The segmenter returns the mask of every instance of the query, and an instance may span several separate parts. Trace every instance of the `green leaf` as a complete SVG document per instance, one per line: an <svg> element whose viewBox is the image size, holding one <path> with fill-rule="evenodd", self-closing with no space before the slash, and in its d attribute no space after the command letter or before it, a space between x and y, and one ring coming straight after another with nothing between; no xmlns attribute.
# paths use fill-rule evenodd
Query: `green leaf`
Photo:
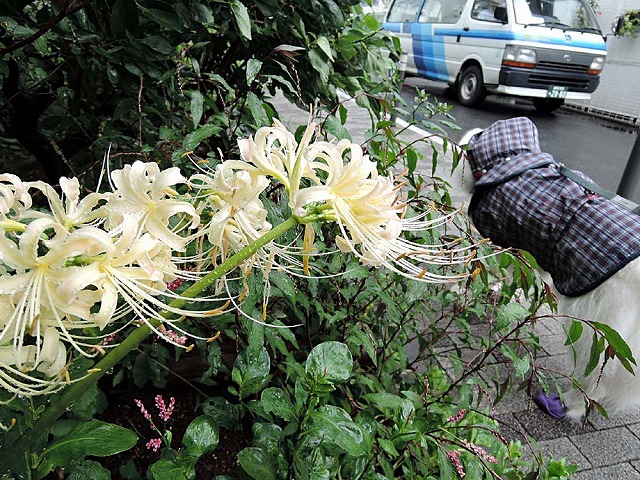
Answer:
<svg viewBox="0 0 640 480"><path fill-rule="evenodd" d="M570 328L567 334L567 338L564 344L565 346L573 344L579 339L583 331L583 327L582 322L576 321L578 320L573 320L571 324Z"/></svg>
<svg viewBox="0 0 640 480"><path fill-rule="evenodd" d="M173 49L170 43L164 38L159 36L152 35L141 39L140 40L143 44L155 51L164 55L168 55L172 53Z"/></svg>
<svg viewBox="0 0 640 480"><path fill-rule="evenodd" d="M508 358L511 360L516 374L518 377L523 378L525 374L529 371L530 367L530 357L526 354L521 356L513 349L506 344L502 344L500 348L501 352Z"/></svg>
<svg viewBox="0 0 640 480"><path fill-rule="evenodd" d="M184 145L186 149L192 151L204 140L218 133L223 129L217 125L207 124L195 130L191 133L186 136L184 140Z"/></svg>
<svg viewBox="0 0 640 480"><path fill-rule="evenodd" d="M385 452L386 453L393 458L398 457L399 453L395 447L394 443L390 440L380 438L378 442L380 446Z"/></svg>
<svg viewBox="0 0 640 480"><path fill-rule="evenodd" d="M240 391L243 398L259 391L264 387L267 381L270 369L270 357L266 348L262 347L257 353L253 353L250 348L241 352L236 359L232 372L232 379L240 387Z"/></svg>
<svg viewBox="0 0 640 480"><path fill-rule="evenodd" d="M330 68L330 64L326 56L322 54L320 48L314 48L308 52L308 56L312 66L320 75L323 83L327 83L329 79Z"/></svg>
<svg viewBox="0 0 640 480"><path fill-rule="evenodd" d="M267 452L261 448L253 447L247 447L238 453L237 458L240 465L251 478L258 480L275 480L277 472L275 458Z"/></svg>
<svg viewBox="0 0 640 480"><path fill-rule="evenodd" d="M134 0L115 0L115 1L111 10L110 21L110 27L111 31L116 38L126 38L126 32L134 32L138 29L139 20L137 8Z"/></svg>
<svg viewBox="0 0 640 480"><path fill-rule="evenodd" d="M189 469L185 466L168 459L163 458L152 465L149 469L153 480L184 480L192 478L196 478L192 475L189 475Z"/></svg>
<svg viewBox="0 0 640 480"><path fill-rule="evenodd" d="M351 353L346 345L342 343L334 341L329 341L316 346L311 351L306 361L305 368L305 372L311 375L315 378L323 378L331 382L339 383L343 383L350 377L353 365L353 361Z"/></svg>
<svg viewBox="0 0 640 480"><path fill-rule="evenodd" d="M330 44L327 38L323 36L321 36L317 38L316 43L322 52L326 55L328 59L332 61L334 60Z"/></svg>
<svg viewBox="0 0 640 480"><path fill-rule="evenodd" d="M187 428L182 441L183 445L187 448L198 451L200 456L208 452L212 451L217 447L219 439L218 426L214 418L208 415L201 415L192 421Z"/></svg>
<svg viewBox="0 0 640 480"><path fill-rule="evenodd" d="M621 355L623 358L628 359L634 364L636 364L635 360L634 360L632 351L628 345L617 331L608 325L597 322L592 322L592 325L603 333L606 340L615 350L617 355Z"/></svg>
<svg viewBox="0 0 640 480"><path fill-rule="evenodd" d="M91 460L85 460L73 468L68 475L67 480L84 480L88 479L95 480L110 480L111 476L110 472L102 467L99 463Z"/></svg>
<svg viewBox="0 0 640 480"><path fill-rule="evenodd" d="M282 450L282 444L285 434L282 428L277 425L270 423L254 423L252 427L253 440L253 446L261 448L273 455L278 456Z"/></svg>
<svg viewBox="0 0 640 480"><path fill-rule="evenodd" d="M497 331L507 327L511 326L529 316L530 316L530 312L522 305L516 302L512 302L508 304L501 306L496 316L495 327Z"/></svg>
<svg viewBox="0 0 640 480"><path fill-rule="evenodd" d="M294 283L292 279L291 275L283 272L274 271L269 274L269 279L283 294L285 298L289 298L291 300L295 299L296 291Z"/></svg>
<svg viewBox="0 0 640 480"><path fill-rule="evenodd" d="M268 126L270 122L268 116L265 111L262 101L256 94L252 92L247 92L247 106L252 117L257 127Z"/></svg>
<svg viewBox="0 0 640 480"><path fill-rule="evenodd" d="M138 2L137 7L146 17L162 27L175 31L181 31L185 26L176 15L171 12L157 9L147 8L143 6Z"/></svg>
<svg viewBox="0 0 640 480"><path fill-rule="evenodd" d="M275 387L271 387L264 390L261 395L261 401L264 412L271 413L287 421L291 421L296 417L293 404L287 394L283 389Z"/></svg>
<svg viewBox="0 0 640 480"><path fill-rule="evenodd" d="M138 438L132 431L120 426L103 422L95 419L88 422L82 423L73 429L66 435L55 441L43 452L42 457L54 465L64 467L68 466L70 462L88 455L101 457L113 455L132 448L136 443Z"/></svg>
<svg viewBox="0 0 640 480"><path fill-rule="evenodd" d="M409 173L410 173L414 172L417 166L417 162L418 158L417 152L414 149L410 148L406 150L407 164L407 168L409 169ZM420 283L418 282L411 282L414 283Z"/></svg>
<svg viewBox="0 0 640 480"><path fill-rule="evenodd" d="M359 425L354 422L346 411L341 408L331 405L326 405L319 408L310 416L315 427L314 435L320 437L323 442L327 442L335 445L348 454L352 456L358 456L367 454L364 445L364 433Z"/></svg>
<svg viewBox="0 0 640 480"><path fill-rule="evenodd" d="M247 40L251 40L251 21L248 12L247 8L238 0L232 0L231 5L231 9L233 13L241 36Z"/></svg>
<svg viewBox="0 0 640 480"><path fill-rule="evenodd" d="M585 367L584 375L585 377L591 373L595 369L599 363L601 353L605 350L604 337L599 337L595 331L592 338L592 343L590 351L590 356L586 366Z"/></svg>
<svg viewBox="0 0 640 480"><path fill-rule="evenodd" d="M197 127L202 117L203 112L203 108L204 98L200 91L195 90L191 92L191 96L190 111L194 128L198 128Z"/></svg>
<svg viewBox="0 0 640 480"><path fill-rule="evenodd" d="M329 115L325 121L325 130L329 133L334 136L338 139L346 139L351 140L351 135L346 127L337 117L333 115Z"/></svg>
<svg viewBox="0 0 640 480"><path fill-rule="evenodd" d="M250 58L247 63L246 73L247 85L251 85L253 83L260 71L263 63L259 60L254 58Z"/></svg>
<svg viewBox="0 0 640 480"><path fill-rule="evenodd" d="M73 404L72 411L75 417L88 421L97 413L103 412L107 408L108 404L106 395L100 390L96 384L94 384L88 388L82 396Z"/></svg>

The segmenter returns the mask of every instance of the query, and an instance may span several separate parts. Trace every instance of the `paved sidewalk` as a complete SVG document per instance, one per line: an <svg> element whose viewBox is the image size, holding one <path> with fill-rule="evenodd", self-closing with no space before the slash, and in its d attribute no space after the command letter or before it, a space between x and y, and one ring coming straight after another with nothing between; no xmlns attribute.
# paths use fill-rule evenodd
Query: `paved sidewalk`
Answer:
<svg viewBox="0 0 640 480"><path fill-rule="evenodd" d="M583 426L567 420L557 420L543 413L530 403L524 392L513 392L510 396L496 405L492 414L503 423L500 431L507 439L522 440L524 445L526 436L538 449L543 458L566 458L569 463L578 464L578 471L570 478L578 480L640 480L640 411L606 420L595 411ZM535 327L544 351L539 355L537 363L549 369L562 370L562 354L565 337L559 322L550 318L539 321ZM448 179L451 185L450 192L455 205L469 204L470 195L463 186L463 176L461 167L450 176L451 158L450 153L438 167L437 175ZM349 111L347 128L354 142L361 143L370 124L368 114L350 101L345 105ZM281 122L292 128L308 123L309 113L290 104L280 95L273 102L279 112ZM427 132L413 130L403 133L410 139L422 138Z"/></svg>

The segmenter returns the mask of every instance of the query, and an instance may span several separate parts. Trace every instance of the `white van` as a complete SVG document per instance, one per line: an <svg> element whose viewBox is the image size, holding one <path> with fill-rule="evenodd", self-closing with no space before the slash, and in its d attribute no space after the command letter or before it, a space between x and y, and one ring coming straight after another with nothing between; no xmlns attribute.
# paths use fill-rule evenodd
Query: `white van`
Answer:
<svg viewBox="0 0 640 480"><path fill-rule="evenodd" d="M530 98L538 110L550 112L561 106L565 99L588 100L599 84L599 75L606 59L606 44L594 13L586 0L395 0L388 10L383 27L399 36L404 52L408 54L407 73L445 82L455 87L460 103L469 106L479 105L487 93L516 96Z"/></svg>

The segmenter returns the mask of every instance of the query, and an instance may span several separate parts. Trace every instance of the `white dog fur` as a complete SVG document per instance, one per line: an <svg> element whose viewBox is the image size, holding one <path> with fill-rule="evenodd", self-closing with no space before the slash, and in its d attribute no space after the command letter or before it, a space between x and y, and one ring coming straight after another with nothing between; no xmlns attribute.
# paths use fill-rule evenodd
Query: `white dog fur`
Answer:
<svg viewBox="0 0 640 480"><path fill-rule="evenodd" d="M565 318L564 322L567 332L573 318L595 321L608 325L619 333L632 350L634 358L638 360L640 356L640 257L631 262L595 289L578 297L567 297L555 291L558 301L558 315ZM616 359L609 359L601 373L602 355L600 364L585 379L584 371L590 357L592 338L591 330L585 327L583 333L578 341L571 347L566 347L565 364L566 373L571 375L579 381L581 390L574 388L560 394L567 410L565 415L572 420L581 420L586 413L585 393L587 398L594 400L604 407L608 414L624 413L640 407L640 371L634 376L625 369L621 362ZM459 143L463 147L476 134L482 132L482 129L474 129L465 133ZM466 186L471 191L473 187L471 179Z"/></svg>

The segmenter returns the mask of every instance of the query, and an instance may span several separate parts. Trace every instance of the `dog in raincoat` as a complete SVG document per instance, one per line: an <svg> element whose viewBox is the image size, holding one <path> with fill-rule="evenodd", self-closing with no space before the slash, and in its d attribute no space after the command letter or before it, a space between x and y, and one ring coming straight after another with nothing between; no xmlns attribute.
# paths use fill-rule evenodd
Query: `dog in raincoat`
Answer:
<svg viewBox="0 0 640 480"><path fill-rule="evenodd" d="M551 155L540 151L537 128L529 119L522 117L496 122L486 129L467 132L460 143L468 146L467 157L475 182L468 213L479 232L498 246L528 250L532 254L542 269L549 273L558 296L558 310L561 315L603 323L614 328L629 345L636 359L640 352L640 215L588 188L593 182L581 173L569 170L556 162ZM587 397L601 404L609 413L625 411L640 406L640 375L633 376L618 359L611 359L600 369L605 357L602 353L599 366L586 376L582 375L590 357L592 337L586 327L581 337L572 347L576 353L575 375ZM579 389L571 389L560 396L539 391L534 396L535 404L555 417L581 418L588 412L585 397Z"/></svg>

